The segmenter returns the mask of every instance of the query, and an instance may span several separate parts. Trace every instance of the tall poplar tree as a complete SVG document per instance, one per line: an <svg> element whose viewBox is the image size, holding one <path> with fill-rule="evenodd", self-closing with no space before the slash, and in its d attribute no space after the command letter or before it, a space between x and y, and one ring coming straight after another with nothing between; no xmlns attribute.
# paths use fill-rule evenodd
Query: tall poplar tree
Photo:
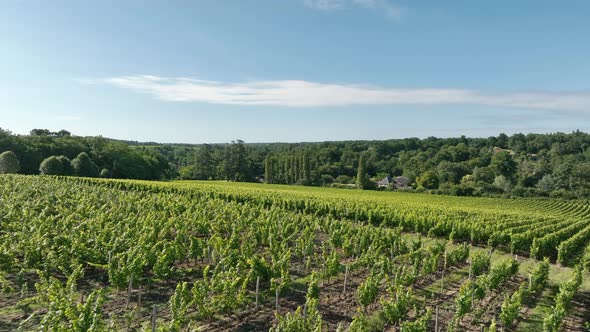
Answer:
<svg viewBox="0 0 590 332"><path fill-rule="evenodd" d="M356 185L358 189L366 189L367 185L367 181L366 162L365 155L361 154L359 159L359 163L357 171L356 181Z"/></svg>
<svg viewBox="0 0 590 332"><path fill-rule="evenodd" d="M306 150L303 155L303 184L306 185L311 185L311 167L309 157L309 155Z"/></svg>
<svg viewBox="0 0 590 332"><path fill-rule="evenodd" d="M265 160L265 175L264 179L265 183L272 183L272 161L270 156L267 156Z"/></svg>

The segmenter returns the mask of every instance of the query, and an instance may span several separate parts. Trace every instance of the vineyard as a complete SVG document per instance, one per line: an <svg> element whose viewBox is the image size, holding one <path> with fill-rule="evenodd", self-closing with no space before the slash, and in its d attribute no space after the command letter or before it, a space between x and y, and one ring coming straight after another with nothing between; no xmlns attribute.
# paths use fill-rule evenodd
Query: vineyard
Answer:
<svg viewBox="0 0 590 332"><path fill-rule="evenodd" d="M155 182L58 177L0 175L0 331L428 331L587 331L590 313L590 204L544 199L509 199L475 198L273 185L193 181Z"/></svg>

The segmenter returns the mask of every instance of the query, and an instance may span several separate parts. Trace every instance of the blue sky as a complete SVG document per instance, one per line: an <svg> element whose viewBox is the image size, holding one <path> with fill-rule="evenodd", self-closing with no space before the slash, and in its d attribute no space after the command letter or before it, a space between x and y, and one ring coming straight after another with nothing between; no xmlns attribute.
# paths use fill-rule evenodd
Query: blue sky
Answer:
<svg viewBox="0 0 590 332"><path fill-rule="evenodd" d="M441 136L481 136L519 132L590 131L590 7L588 0L562 2L538 0L459 1L381 0L212 0L174 1L152 0L51 1L0 0L0 127L23 134L34 128L67 129L78 135L97 135L132 140L170 142L225 142L239 138L248 142L305 141Z"/></svg>

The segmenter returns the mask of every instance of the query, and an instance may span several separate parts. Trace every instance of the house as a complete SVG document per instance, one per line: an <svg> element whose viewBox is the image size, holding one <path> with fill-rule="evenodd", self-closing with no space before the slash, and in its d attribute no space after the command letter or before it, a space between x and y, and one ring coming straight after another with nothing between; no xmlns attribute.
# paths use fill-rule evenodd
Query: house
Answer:
<svg viewBox="0 0 590 332"><path fill-rule="evenodd" d="M389 175L378 181L377 182L377 186L380 188L388 188L403 189L407 188L410 183L410 179L406 177L402 176L400 176L393 178Z"/></svg>
<svg viewBox="0 0 590 332"><path fill-rule="evenodd" d="M393 185L393 178L390 176L388 175L381 180L377 181L377 186L380 188L388 188Z"/></svg>
<svg viewBox="0 0 590 332"><path fill-rule="evenodd" d="M409 178L403 176L399 176L395 178L395 181L394 186L398 189L404 188L408 188L409 185L411 181Z"/></svg>

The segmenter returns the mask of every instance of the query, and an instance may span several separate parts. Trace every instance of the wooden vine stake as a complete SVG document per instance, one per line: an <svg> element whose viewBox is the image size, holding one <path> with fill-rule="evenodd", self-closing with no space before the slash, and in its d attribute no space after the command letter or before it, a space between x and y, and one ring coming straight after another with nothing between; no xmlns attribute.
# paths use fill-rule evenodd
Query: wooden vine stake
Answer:
<svg viewBox="0 0 590 332"><path fill-rule="evenodd" d="M127 295L126 308L127 309L129 308L129 304L130 304L132 290L133 284L133 274L131 274L130 277L129 282Z"/></svg>
<svg viewBox="0 0 590 332"><path fill-rule="evenodd" d="M343 290L343 294L347 293L346 292L347 283L349 268L349 266L347 265L345 270L344 283Z"/></svg>
<svg viewBox="0 0 590 332"><path fill-rule="evenodd" d="M439 311L439 308L440 307L436 306L435 313L435 330L433 331L438 332L439 329L438 328Z"/></svg>
<svg viewBox="0 0 590 332"><path fill-rule="evenodd" d="M275 309L278 314L279 308L279 289L278 284L275 289Z"/></svg>
<svg viewBox="0 0 590 332"><path fill-rule="evenodd" d="M138 290L138 301L137 305L138 309L138 313L141 309L142 301L142 287L140 286Z"/></svg>
<svg viewBox="0 0 590 332"><path fill-rule="evenodd" d="M117 271L120 271L121 269L121 262L119 258L117 261ZM117 290L116 288L117 294L118 295L119 295L120 289L118 284L117 286Z"/></svg>
<svg viewBox="0 0 590 332"><path fill-rule="evenodd" d="M155 304L154 303L153 307L151 323L151 330L152 332L156 332L156 328L157 314L157 308Z"/></svg>
<svg viewBox="0 0 590 332"><path fill-rule="evenodd" d="M260 276L257 276L256 283L256 307L258 307L259 303L259 292L260 280Z"/></svg>

